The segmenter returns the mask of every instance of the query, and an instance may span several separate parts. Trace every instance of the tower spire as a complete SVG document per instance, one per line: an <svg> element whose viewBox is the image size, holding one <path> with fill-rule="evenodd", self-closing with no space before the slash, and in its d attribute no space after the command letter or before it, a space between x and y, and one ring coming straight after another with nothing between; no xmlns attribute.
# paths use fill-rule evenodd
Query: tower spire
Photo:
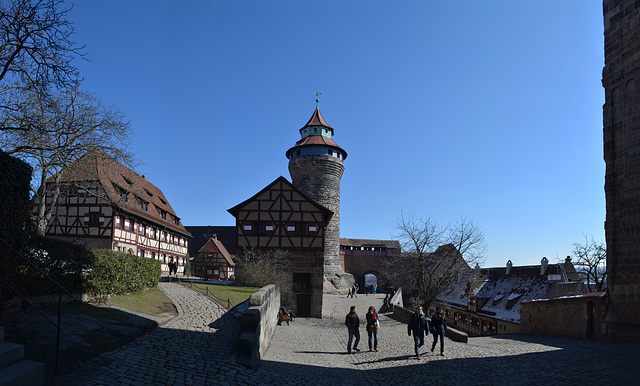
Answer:
<svg viewBox="0 0 640 386"><path fill-rule="evenodd" d="M320 108L319 107L319 95L323 93L320 92L314 92L314 94L316 97L316 109Z"/></svg>

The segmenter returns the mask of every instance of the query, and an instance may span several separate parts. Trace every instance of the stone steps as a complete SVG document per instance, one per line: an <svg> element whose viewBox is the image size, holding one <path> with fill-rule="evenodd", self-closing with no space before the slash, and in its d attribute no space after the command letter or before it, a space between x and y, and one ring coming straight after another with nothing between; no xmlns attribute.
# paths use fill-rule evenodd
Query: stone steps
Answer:
<svg viewBox="0 0 640 386"><path fill-rule="evenodd" d="M4 328L0 326L0 386L44 385L44 366L42 363L24 360L24 347L20 345L8 342L4 342Z"/></svg>

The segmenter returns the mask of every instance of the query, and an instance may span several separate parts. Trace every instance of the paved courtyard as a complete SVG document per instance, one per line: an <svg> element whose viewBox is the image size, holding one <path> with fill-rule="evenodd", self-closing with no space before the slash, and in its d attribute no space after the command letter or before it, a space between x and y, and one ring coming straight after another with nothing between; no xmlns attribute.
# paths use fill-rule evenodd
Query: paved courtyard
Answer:
<svg viewBox="0 0 640 386"><path fill-rule="evenodd" d="M422 384L426 383L471 385L490 384L583 384L626 385L637 384L640 376L640 344L601 344L589 341L519 335L473 338L466 344L445 339L445 357L424 350L421 360L414 357L412 339L407 334L405 324L386 315L380 315L379 352L369 352L364 324L366 309L371 305L377 308L382 304L383 295L358 295L358 299L334 295L324 295L323 319L297 319L289 325L278 326L271 344L258 370L254 371L235 364L232 359L234 338L238 332L237 322L218 305L192 290L173 283L160 283L160 287L176 304L180 315L168 323L124 347L91 360L80 372L60 376L55 383L62 385L141 385L157 384L195 385L278 384L295 385ZM351 305L356 305L362 323L360 353L346 354L347 331L343 323ZM430 347L431 339L429 335L423 349Z"/></svg>

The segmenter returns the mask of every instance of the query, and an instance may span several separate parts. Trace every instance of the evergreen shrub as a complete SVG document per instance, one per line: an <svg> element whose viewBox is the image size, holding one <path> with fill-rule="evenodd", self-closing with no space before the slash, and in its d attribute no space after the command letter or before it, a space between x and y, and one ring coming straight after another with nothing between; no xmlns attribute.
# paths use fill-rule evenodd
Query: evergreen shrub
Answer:
<svg viewBox="0 0 640 386"><path fill-rule="evenodd" d="M121 295L139 291L144 289L156 287L158 283L161 273L161 264L158 260L146 258L111 250L104 249L93 251L93 260L90 274L89 275L89 294L95 296L97 300L105 300L110 295Z"/></svg>

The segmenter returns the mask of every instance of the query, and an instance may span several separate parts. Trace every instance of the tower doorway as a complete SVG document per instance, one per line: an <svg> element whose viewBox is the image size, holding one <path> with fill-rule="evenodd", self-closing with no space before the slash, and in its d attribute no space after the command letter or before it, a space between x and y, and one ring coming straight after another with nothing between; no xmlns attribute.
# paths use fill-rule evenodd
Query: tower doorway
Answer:
<svg viewBox="0 0 640 386"><path fill-rule="evenodd" d="M311 294L299 294L296 296L297 304L297 317L311 317Z"/></svg>

